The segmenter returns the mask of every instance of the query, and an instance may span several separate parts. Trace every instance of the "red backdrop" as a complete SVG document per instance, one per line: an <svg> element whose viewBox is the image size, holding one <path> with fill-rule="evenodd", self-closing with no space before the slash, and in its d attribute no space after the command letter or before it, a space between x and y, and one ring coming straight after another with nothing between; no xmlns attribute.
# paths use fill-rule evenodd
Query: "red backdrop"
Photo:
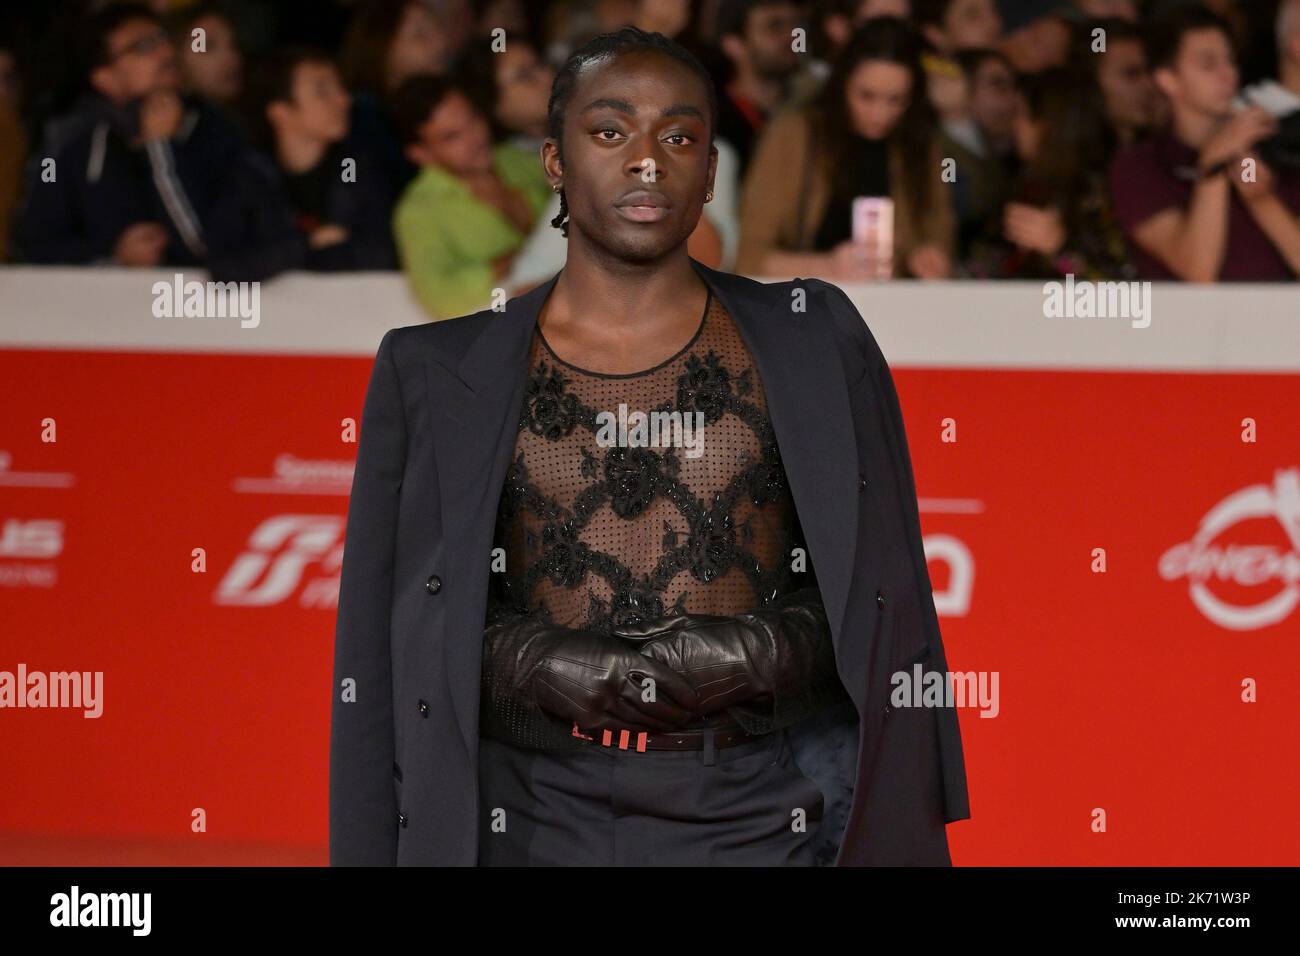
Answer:
<svg viewBox="0 0 1300 956"><path fill-rule="evenodd" d="M968 707L961 715L973 818L948 828L956 864L1300 865L1295 728L1300 611L1275 607L1300 596L1300 468L1300 375L899 369L895 373L905 412L950 668L998 673L999 713L991 719ZM280 845L324 863L327 827L327 755L334 613L350 468L357 446L341 441L342 419L359 419L370 362L362 358L0 351L5 407L0 436L0 670L103 671L104 713L94 720L74 710L0 710L0 830L40 843L100 836L175 843L177 859L198 840L230 846ZM1208 515L1195 582L1174 572ZM1280 619L1245 628L1228 625L1236 610ZM207 834L189 831L194 807L207 811ZM1242 443L1242 419L1257 421L1258 442ZM207 573L191 571L194 548L206 549ZM940 441L944 418L956 420L956 443ZM57 443L41 442L42 420L56 422ZM1257 703L1241 701L1246 678L1257 682ZM1106 573L1092 571L1096 548L1106 549ZM1097 807L1106 812L1106 833L1090 828Z"/></svg>

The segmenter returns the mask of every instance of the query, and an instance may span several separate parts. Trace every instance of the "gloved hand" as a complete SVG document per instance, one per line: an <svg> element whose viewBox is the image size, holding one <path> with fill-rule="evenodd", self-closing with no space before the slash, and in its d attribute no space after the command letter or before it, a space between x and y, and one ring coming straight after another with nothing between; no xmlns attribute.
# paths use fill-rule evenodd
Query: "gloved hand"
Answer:
<svg viewBox="0 0 1300 956"><path fill-rule="evenodd" d="M752 615L723 616L686 613L671 615L644 622L614 627L613 634L641 645L641 654L665 665L686 678L699 697L697 712L709 714L746 701L770 702L776 678L777 651L775 638L761 620Z"/></svg>
<svg viewBox="0 0 1300 956"><path fill-rule="evenodd" d="M678 614L612 629L615 635L641 644L641 653L667 665L687 678L700 697L698 713L705 714L724 709L750 732L765 733L794 723L829 703L848 698L839 678L832 638L819 590L813 585L790 593L766 606L734 616Z"/></svg>
<svg viewBox="0 0 1300 956"><path fill-rule="evenodd" d="M535 617L519 617L489 625L484 632L484 655L493 674L493 693L507 692L583 729L672 730L691 721L698 706L698 696L688 681L663 663L640 654L636 645L592 631L559 627ZM646 677L654 679L653 700L644 700L643 683Z"/></svg>

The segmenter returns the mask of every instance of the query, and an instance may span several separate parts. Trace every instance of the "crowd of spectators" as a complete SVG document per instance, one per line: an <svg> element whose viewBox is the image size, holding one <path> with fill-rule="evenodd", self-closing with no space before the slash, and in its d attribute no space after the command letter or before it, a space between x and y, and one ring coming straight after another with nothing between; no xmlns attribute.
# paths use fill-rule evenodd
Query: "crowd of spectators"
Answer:
<svg viewBox="0 0 1300 956"><path fill-rule="evenodd" d="M220 281L266 280L286 271L402 270L429 316L442 319L486 306L497 287L513 294L555 274L566 257L560 202L543 176L538 150L550 131L551 81L569 53L595 35L630 25L665 34L689 49L713 74L719 100L715 193L689 242L690 254L713 266L756 276L819 276L839 282L892 278L1289 281L1300 275L1300 0L1249 3L1224 0L704 0L280 0L17 4L0 21L0 262L121 267L206 267ZM854 199L889 199L893 236L883 268L855 236Z"/></svg>

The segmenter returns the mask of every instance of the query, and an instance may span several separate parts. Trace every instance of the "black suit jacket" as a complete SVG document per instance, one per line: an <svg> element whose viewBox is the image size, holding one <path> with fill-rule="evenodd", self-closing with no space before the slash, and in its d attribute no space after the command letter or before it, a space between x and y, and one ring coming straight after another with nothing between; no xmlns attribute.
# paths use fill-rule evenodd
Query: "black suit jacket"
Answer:
<svg viewBox="0 0 1300 956"><path fill-rule="evenodd" d="M476 865L479 672L495 514L517 432L530 340L540 308L557 277L507 302L505 307L445 321L390 330L380 343L366 397L346 531L336 633L330 751L330 864ZM796 759L830 796L822 831L832 837L835 864L950 864L944 823L970 817L958 718L952 708L889 709L890 674L923 660L929 669L948 670L922 545L910 459L895 388L886 362L860 314L840 288L819 279L766 283L712 269L691 258L692 265L734 317L759 369L793 497L831 626L839 673L854 705L850 714L813 719L795 727Z"/></svg>

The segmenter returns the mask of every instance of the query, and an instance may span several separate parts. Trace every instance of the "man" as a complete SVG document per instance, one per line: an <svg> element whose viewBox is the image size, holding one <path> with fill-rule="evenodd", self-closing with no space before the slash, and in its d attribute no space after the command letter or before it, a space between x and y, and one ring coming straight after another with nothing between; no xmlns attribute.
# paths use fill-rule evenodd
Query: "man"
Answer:
<svg viewBox="0 0 1300 956"><path fill-rule="evenodd" d="M498 311L390 331L381 341L365 404L342 567L331 735L331 863L336 864L951 864L944 823L970 816L959 730L953 707L890 708L891 674L918 666L946 674L901 413L889 370L862 318L839 288L811 278L767 285L707 268L685 253L716 173L713 85L696 60L663 36L626 28L582 46L557 75L541 165L564 201L557 224L569 235L564 270ZM645 408L699 424L698 442L645 442Z"/></svg>
<svg viewBox="0 0 1300 956"><path fill-rule="evenodd" d="M1077 10L1069 0L997 0L1003 34L996 47L1010 62L1017 73L1027 75L1040 73L1052 67L1065 65L1068 59L1072 34L1070 21L1077 18Z"/></svg>
<svg viewBox="0 0 1300 956"><path fill-rule="evenodd" d="M288 270L336 271L396 269L397 261L390 225L393 196L380 164L348 137L350 99L333 61L322 51L308 47L289 47L274 53L254 71L248 107L263 150L248 150L233 178L231 188L212 216L209 266L216 281L259 281Z"/></svg>
<svg viewBox="0 0 1300 956"><path fill-rule="evenodd" d="M717 135L735 147L740 160L739 176L742 180L757 139L771 115L790 98L792 80L801 66L801 54L795 51L793 30L805 26L801 7L790 0L724 0L719 7L716 23L719 48L730 64L733 73L720 100Z"/></svg>
<svg viewBox="0 0 1300 956"><path fill-rule="evenodd" d="M56 264L102 263L136 267L199 264L207 260L207 222L243 147L238 132L209 106L179 97L180 73L176 50L155 13L140 4L115 4L97 13L86 26L88 92L74 115L60 122L54 135L33 155L25 205L16 229L16 242L25 261Z"/></svg>
<svg viewBox="0 0 1300 956"><path fill-rule="evenodd" d="M1170 124L1147 140L1128 148L1115 157L1109 172L1110 189L1119 223L1132 247L1141 278L1207 282L1217 280L1286 281L1300 274L1300 179L1284 171L1271 169L1260 157L1256 148L1276 130L1276 119L1262 107L1232 111L1238 88L1238 72L1228 24L1201 6L1181 6L1153 25L1148 40L1148 57L1156 85L1169 103Z"/></svg>
<svg viewBox="0 0 1300 956"><path fill-rule="evenodd" d="M1140 29L1129 21L1117 18L1092 21L1086 23L1075 38L1074 56L1077 62L1087 64L1103 96L1107 120L1117 144L1127 146L1144 136L1150 127L1157 124L1162 103L1158 96L1148 67ZM1104 31L1105 51L1094 51L1093 30Z"/></svg>

